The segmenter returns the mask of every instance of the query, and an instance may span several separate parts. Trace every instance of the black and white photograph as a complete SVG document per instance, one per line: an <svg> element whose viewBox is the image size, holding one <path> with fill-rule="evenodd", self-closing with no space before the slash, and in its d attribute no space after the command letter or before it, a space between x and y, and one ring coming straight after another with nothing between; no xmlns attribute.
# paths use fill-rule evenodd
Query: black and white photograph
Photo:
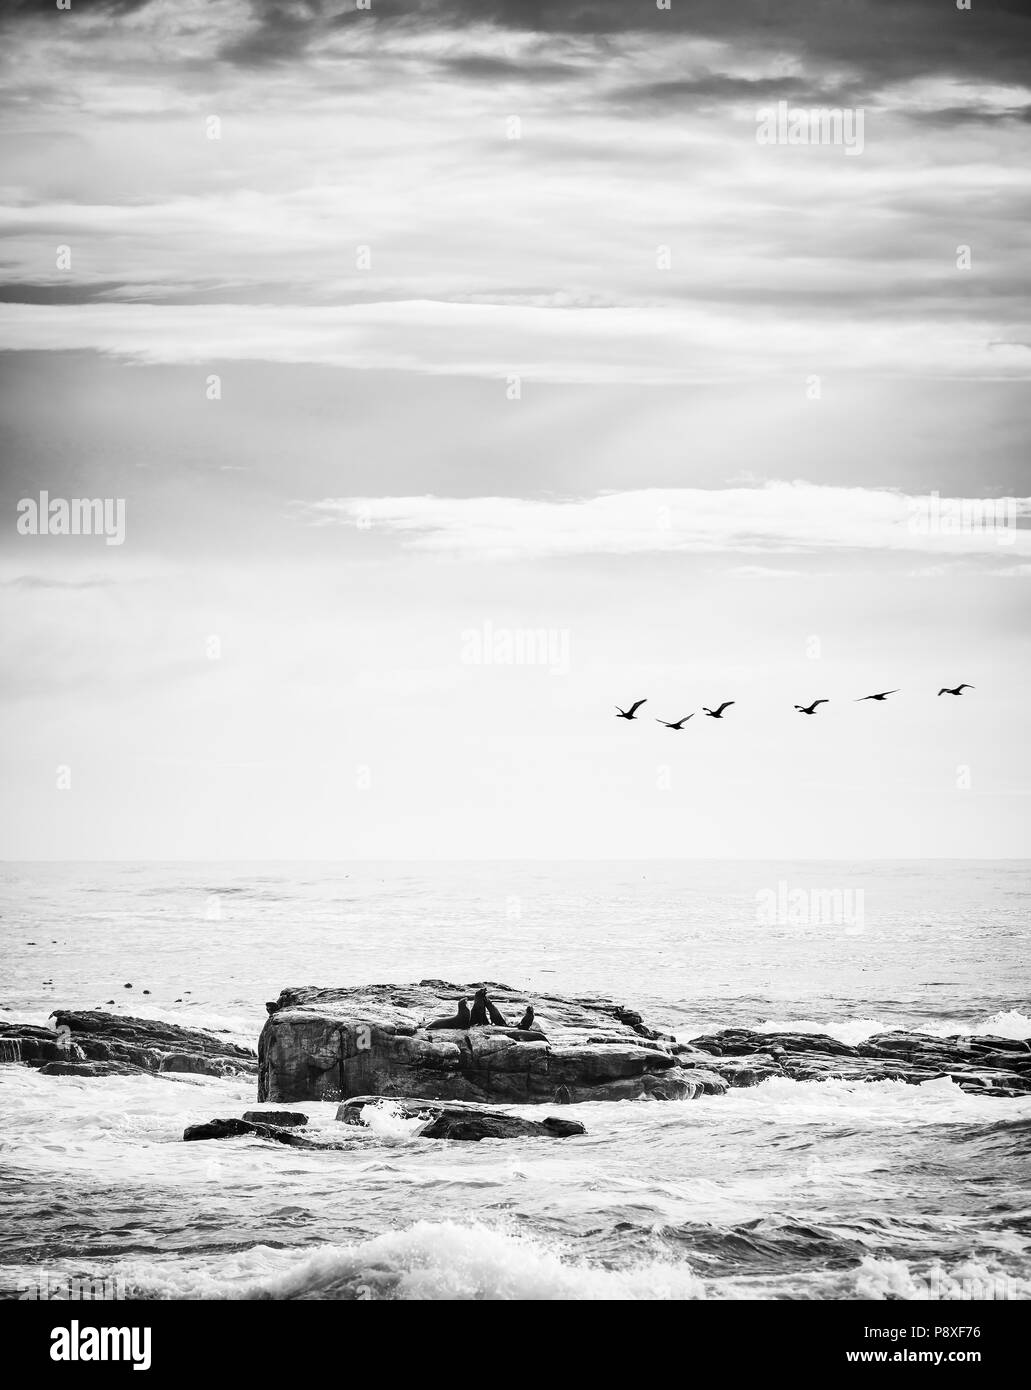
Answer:
<svg viewBox="0 0 1031 1390"><path fill-rule="evenodd" d="M0 5L0 661L0 1318L36 1374L272 1370L275 1350L335 1347L313 1302L706 1302L681 1330L719 1341L725 1371L957 1363L1003 1372L1031 1289L1031 61L1031 12L1017 0L4 0ZM340 1340L403 1325L352 1309L333 1318Z"/></svg>

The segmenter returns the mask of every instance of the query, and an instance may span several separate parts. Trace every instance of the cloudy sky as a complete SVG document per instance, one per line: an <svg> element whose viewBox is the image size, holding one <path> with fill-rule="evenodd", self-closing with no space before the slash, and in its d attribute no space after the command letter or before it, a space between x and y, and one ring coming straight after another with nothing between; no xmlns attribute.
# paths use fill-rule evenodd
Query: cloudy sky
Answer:
<svg viewBox="0 0 1031 1390"><path fill-rule="evenodd" d="M1031 104L1023 7L977 0L969 12L932 0L672 0L523 0L254 0L74 0L71 11L23 0L0 11L0 275L2 742L3 857L148 858L1026 855L1029 851L1028 640ZM126 540L18 533L18 502L49 497L125 499ZM863 146L760 144L759 122L780 104L862 111ZM721 724L698 715L677 735L654 723L735 699ZM616 722L613 707L644 697L641 721ZM820 696L832 701L810 720L791 708ZM881 706L852 699L894 686L901 692ZM935 692L962 680L977 687L959 700Z"/></svg>

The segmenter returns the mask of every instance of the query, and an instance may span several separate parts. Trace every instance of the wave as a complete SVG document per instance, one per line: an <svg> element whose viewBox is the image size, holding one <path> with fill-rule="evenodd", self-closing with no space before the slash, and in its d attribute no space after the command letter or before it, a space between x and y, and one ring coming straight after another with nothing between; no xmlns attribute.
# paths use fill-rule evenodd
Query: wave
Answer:
<svg viewBox="0 0 1031 1390"><path fill-rule="evenodd" d="M542 1239L476 1224L422 1221L407 1228L351 1244L326 1245L315 1249L277 1249L264 1245L226 1252L192 1269L181 1260L123 1259L105 1267L105 1281L126 1296L144 1300L371 1301L691 1301L708 1299L787 1298L886 1300L1025 1300L1031 1297L1031 1281L974 1258L944 1268L940 1260L904 1260L866 1255L850 1268L798 1270L701 1278L687 1262L671 1254L615 1270L565 1257ZM53 1274L50 1282L57 1288L62 1276Z"/></svg>
<svg viewBox="0 0 1031 1390"><path fill-rule="evenodd" d="M888 1021L877 1018L870 1018L765 1020L756 1025L756 1031L810 1033L827 1035L853 1047L878 1034L901 1029L936 1037L961 1036L993 1036L1016 1040L1031 1039L1031 1018L1018 1010L1012 1009L993 1014L989 1018L974 1024L954 1019L929 1022L923 1018L911 1024L905 1024L896 1019Z"/></svg>
<svg viewBox="0 0 1031 1390"><path fill-rule="evenodd" d="M416 1137L416 1133L426 1120L424 1116L404 1116L399 1105L389 1100L385 1100L377 1104L364 1106L360 1115L362 1129L368 1130L378 1140L389 1145L406 1144Z"/></svg>
<svg viewBox="0 0 1031 1390"><path fill-rule="evenodd" d="M351 1301L411 1300L536 1301L565 1300L691 1300L705 1297L705 1284L684 1263L653 1261L620 1272L569 1262L541 1241L481 1226L422 1221L406 1229L352 1245L328 1245L314 1252L284 1251L261 1246L232 1255L218 1272L186 1271L179 1265L142 1267L123 1261L114 1272L140 1297L160 1299L332 1300Z"/></svg>
<svg viewBox="0 0 1031 1390"><path fill-rule="evenodd" d="M1031 1295L1031 1280L1013 1276L998 1268L991 1268L976 1260L969 1260L945 1270L939 1262L913 1267L904 1260L878 1258L868 1255L853 1276L854 1297L866 1300L898 1299L916 1301L996 1301L1027 1300Z"/></svg>

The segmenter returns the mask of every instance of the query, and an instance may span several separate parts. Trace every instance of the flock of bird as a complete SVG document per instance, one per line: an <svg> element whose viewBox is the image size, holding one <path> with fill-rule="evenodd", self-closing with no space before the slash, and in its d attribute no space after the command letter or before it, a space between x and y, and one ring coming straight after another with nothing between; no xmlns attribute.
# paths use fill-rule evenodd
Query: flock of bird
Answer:
<svg viewBox="0 0 1031 1390"><path fill-rule="evenodd" d="M626 711L616 704L617 717L626 720L633 720L637 718L637 712L648 700L642 699L635 702ZM721 719L725 713L736 701L725 701L714 709L703 707L702 712L707 716L716 719ZM794 705L795 711L812 716L820 705L830 703L829 699L820 698L807 705ZM666 728L678 731L682 731L687 721L694 717L694 712L676 721L655 720ZM966 690L976 688L968 683L961 683L956 688L942 687L938 692L938 696L944 695L959 696ZM861 697L854 701L858 703L868 700L882 702L891 695L899 693L898 688Z"/></svg>

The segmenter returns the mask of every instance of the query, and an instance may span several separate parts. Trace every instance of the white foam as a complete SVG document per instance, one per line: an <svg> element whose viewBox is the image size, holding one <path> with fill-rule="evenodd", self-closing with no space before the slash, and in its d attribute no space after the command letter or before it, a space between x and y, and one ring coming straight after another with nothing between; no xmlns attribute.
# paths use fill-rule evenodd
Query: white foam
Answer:
<svg viewBox="0 0 1031 1390"><path fill-rule="evenodd" d="M651 1261L618 1272L566 1261L540 1241L483 1226L425 1222L353 1245L328 1245L316 1251L281 1251L260 1245L221 1260L217 1269L187 1271L182 1265L120 1260L110 1271L151 1298L288 1299L300 1297L349 1300L685 1300L705 1298L705 1286L684 1262Z"/></svg>
<svg viewBox="0 0 1031 1390"><path fill-rule="evenodd" d="M1025 1040L1031 1038L1031 1018L1016 1009L995 1013L987 1019L972 1026L960 1024L955 1027L955 1031L973 1036L996 1036L1016 1040ZM937 1033L938 1028L945 1025L934 1025L929 1031Z"/></svg>
<svg viewBox="0 0 1031 1390"><path fill-rule="evenodd" d="M362 1108L360 1118L362 1127L368 1129L376 1139L388 1144L405 1144L415 1138L424 1121L421 1117L407 1117L403 1115L400 1106L394 1102L388 1100L372 1105L367 1105Z"/></svg>
<svg viewBox="0 0 1031 1390"><path fill-rule="evenodd" d="M757 1025L756 1032L792 1032L828 1036L852 1046L859 1044L877 1033L884 1032L897 1025L886 1024L878 1019L863 1018L859 1019L816 1020L809 1019L795 1020L766 1020Z"/></svg>
<svg viewBox="0 0 1031 1390"><path fill-rule="evenodd" d="M766 1020L756 1025L756 1032L791 1032L826 1035L853 1047L880 1033L903 1030L936 1037L961 1036L994 1036L1016 1040L1031 1039L1031 1018L1016 1009L997 1013L976 1024L950 1019L929 1021L925 1018L910 1020L866 1018Z"/></svg>
<svg viewBox="0 0 1031 1390"><path fill-rule="evenodd" d="M1012 1276L999 1266L989 1266L977 1260L967 1260L944 1268L940 1261L913 1265L903 1260L866 1256L854 1274L854 1297L867 1300L901 1299L915 1301L997 1301L1026 1300L1031 1292L1031 1280Z"/></svg>

